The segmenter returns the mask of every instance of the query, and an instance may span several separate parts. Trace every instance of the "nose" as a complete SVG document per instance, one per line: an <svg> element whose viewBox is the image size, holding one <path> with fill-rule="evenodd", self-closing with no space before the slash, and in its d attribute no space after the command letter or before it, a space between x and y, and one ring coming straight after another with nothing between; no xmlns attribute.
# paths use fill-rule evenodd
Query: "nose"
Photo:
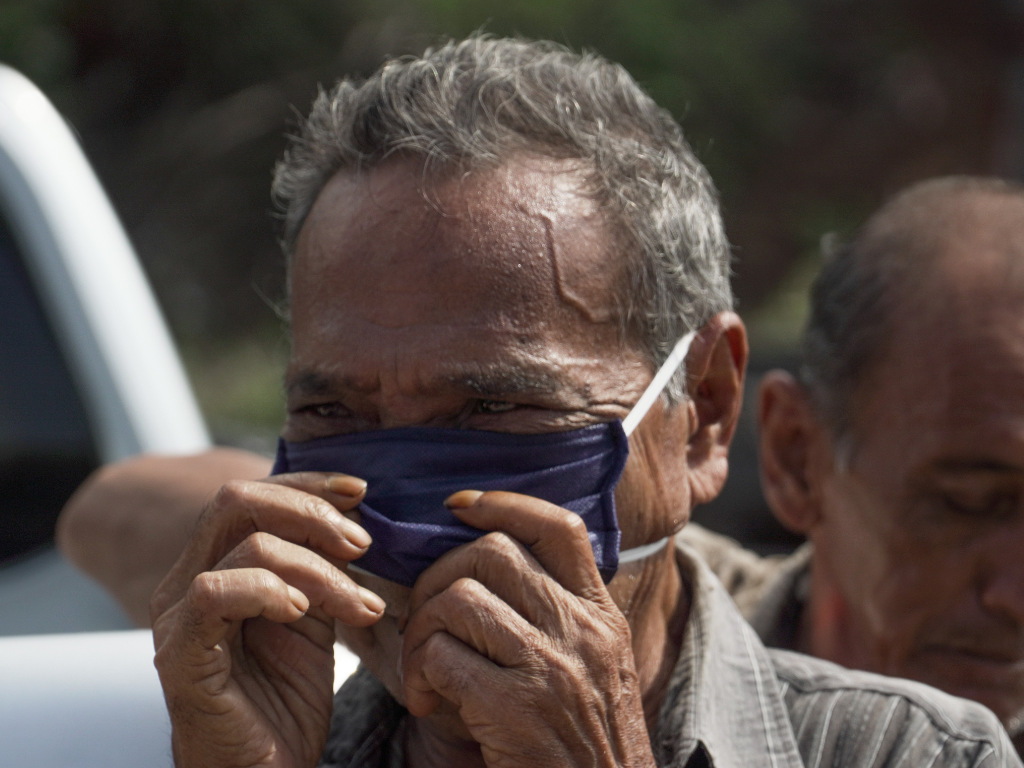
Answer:
<svg viewBox="0 0 1024 768"><path fill-rule="evenodd" d="M1019 515L1011 527L1003 527L978 545L985 549L979 555L985 563L981 589L981 603L986 610L1010 620L1020 627L1024 627L1024 515Z"/></svg>
<svg viewBox="0 0 1024 768"><path fill-rule="evenodd" d="M463 405L458 398L447 396L442 393L431 393L420 391L402 391L395 387L382 386L375 398L376 420L380 429L389 429L405 427L450 427L455 425Z"/></svg>

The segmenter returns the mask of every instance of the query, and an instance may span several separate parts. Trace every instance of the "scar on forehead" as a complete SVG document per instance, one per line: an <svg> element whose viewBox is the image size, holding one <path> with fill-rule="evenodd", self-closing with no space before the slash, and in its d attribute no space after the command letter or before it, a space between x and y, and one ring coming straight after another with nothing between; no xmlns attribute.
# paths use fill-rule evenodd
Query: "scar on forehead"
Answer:
<svg viewBox="0 0 1024 768"><path fill-rule="evenodd" d="M551 214L545 212L538 214L543 224L546 252L553 271L555 289L561 299L574 308L588 321L594 323L613 323L618 317L618 298L615 290L617 281L622 279L616 264L610 256L607 230L596 213L588 216L574 227L573 235L576 245L568 254L563 244L555 234L555 224Z"/></svg>

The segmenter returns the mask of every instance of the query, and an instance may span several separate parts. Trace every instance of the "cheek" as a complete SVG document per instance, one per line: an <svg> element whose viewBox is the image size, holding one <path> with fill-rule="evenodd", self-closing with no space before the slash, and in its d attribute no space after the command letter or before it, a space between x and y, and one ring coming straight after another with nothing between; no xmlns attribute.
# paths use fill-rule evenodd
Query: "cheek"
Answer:
<svg viewBox="0 0 1024 768"><path fill-rule="evenodd" d="M622 548L626 549L655 541L680 530L689 519L690 500L688 480L683 461L665 461L666 452L652 452L644 440L633 440L631 444L631 453L615 492L616 508L622 535Z"/></svg>
<svg viewBox="0 0 1024 768"><path fill-rule="evenodd" d="M966 568L936 556L934 551L911 537L891 534L885 537L852 539L861 547L848 547L833 555L833 562L840 562L843 575L841 587L855 622L861 624L877 656L888 660L882 669L900 664L917 650L917 646L939 627L946 623L960 596L964 594L963 584Z"/></svg>
<svg viewBox="0 0 1024 768"><path fill-rule="evenodd" d="M857 489L838 484L824 488L822 519L812 534L817 560L827 572L827 579L835 585L855 627L876 641L891 644L898 638L913 633L934 590L934 582L927 578L926 558L919 544L884 522L891 517L886 511L870 507L875 501L857 493Z"/></svg>
<svg viewBox="0 0 1024 768"><path fill-rule="evenodd" d="M869 605L874 607L871 617L875 625L893 632L905 632L928 621L930 616L943 612L949 591L944 583L949 577L937 572L932 557L915 546L900 546L898 541L883 548L877 570L877 577L870 580L872 588L866 591L865 598Z"/></svg>

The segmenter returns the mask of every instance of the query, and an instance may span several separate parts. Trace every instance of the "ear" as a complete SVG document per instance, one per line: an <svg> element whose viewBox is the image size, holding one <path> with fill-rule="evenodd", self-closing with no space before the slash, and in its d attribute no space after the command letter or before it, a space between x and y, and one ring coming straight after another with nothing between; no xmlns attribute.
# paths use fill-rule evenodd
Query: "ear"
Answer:
<svg viewBox="0 0 1024 768"><path fill-rule="evenodd" d="M761 482L766 501L779 522L792 531L806 535L817 522L822 511L815 476L822 458L830 449L827 431L818 418L807 390L787 372L777 370L768 372L761 380L758 395L758 427Z"/></svg>
<svg viewBox="0 0 1024 768"><path fill-rule="evenodd" d="M693 416L691 420L687 452L692 504L706 503L718 495L724 484L728 470L728 448L736 428L743 402L743 387L748 354L747 336L743 322L734 312L724 312L716 315L699 331L686 358L688 389Z"/></svg>

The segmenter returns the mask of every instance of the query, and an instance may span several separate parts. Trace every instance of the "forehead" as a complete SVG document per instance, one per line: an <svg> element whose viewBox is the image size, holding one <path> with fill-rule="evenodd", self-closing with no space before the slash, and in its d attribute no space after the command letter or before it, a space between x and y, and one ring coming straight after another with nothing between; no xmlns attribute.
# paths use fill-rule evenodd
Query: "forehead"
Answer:
<svg viewBox="0 0 1024 768"><path fill-rule="evenodd" d="M453 291L472 286L478 290L461 298L466 301L482 295L502 294L511 299L526 293L543 301L552 287L578 310L601 319L610 319L609 297L623 268L616 265L605 220L585 191L585 176L572 165L551 160L527 158L496 169L438 179L424 179L415 161L397 161L363 173L340 172L329 182L317 200L298 238L292 280L300 289L342 272L348 280L389 292L402 284L433 290L439 284L449 284ZM507 309L517 303L509 299L501 304ZM389 307L380 305L380 315L386 315Z"/></svg>
<svg viewBox="0 0 1024 768"><path fill-rule="evenodd" d="M293 363L333 365L346 375L358 373L347 361L374 359L374 365L393 364L396 356L436 357L439 363L486 356L486 344L515 347L528 356L555 346L567 351L576 346L593 354L599 343L612 350L620 345L615 298L625 268L616 257L604 216L587 192L585 175L571 163L525 157L495 169L425 180L418 162L400 159L362 173L341 172L331 179L318 198L298 238L291 273Z"/></svg>
<svg viewBox="0 0 1024 768"><path fill-rule="evenodd" d="M986 247L982 240L965 238L953 243L916 285L908 288L893 315L887 343L857 389L852 402L854 431L864 437L870 431L880 439L895 441L905 448L907 459L929 460L939 456L973 458L1011 463L1024 469L1024 326L1024 280L1020 279L1022 262Z"/></svg>

